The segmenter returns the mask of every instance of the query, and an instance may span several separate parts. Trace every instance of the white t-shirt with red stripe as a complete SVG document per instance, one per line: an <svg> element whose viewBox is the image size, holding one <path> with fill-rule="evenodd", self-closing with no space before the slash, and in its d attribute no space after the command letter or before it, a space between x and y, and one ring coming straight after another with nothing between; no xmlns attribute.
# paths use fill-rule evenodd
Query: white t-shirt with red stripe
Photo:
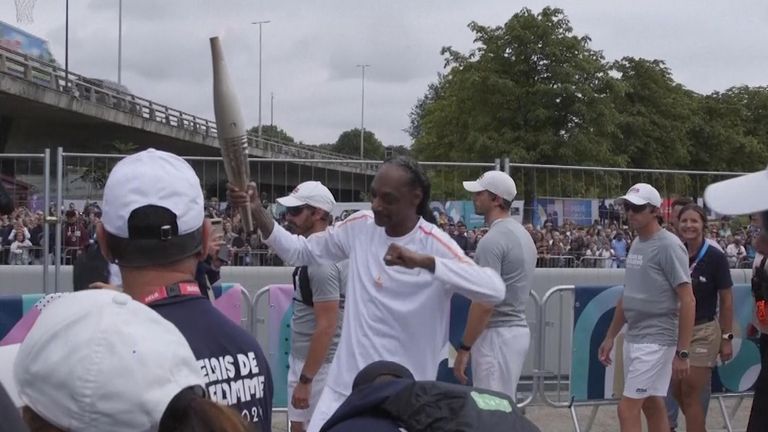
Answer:
<svg viewBox="0 0 768 432"><path fill-rule="evenodd" d="M383 228L375 225L371 211L360 211L323 232L304 237L293 235L277 225L266 242L289 265L309 265L320 262L337 262L349 258L346 305L341 337L335 358L330 369L327 385L338 392L349 395L354 377L364 367L374 361L387 360L398 362L410 369L417 380L435 380L443 348L447 344L451 295L459 292L472 300L496 304L505 296L505 286L498 273L479 266L469 259L452 239L436 226L421 219L410 233L401 237L389 237ZM436 257L434 274L426 270L384 265L384 254L393 242L411 250Z"/></svg>

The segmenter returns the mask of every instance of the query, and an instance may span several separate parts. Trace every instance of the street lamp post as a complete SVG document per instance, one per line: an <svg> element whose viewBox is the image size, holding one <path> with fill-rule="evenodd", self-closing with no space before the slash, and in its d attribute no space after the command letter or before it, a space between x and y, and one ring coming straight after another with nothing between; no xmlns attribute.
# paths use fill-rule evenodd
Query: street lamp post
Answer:
<svg viewBox="0 0 768 432"><path fill-rule="evenodd" d="M371 66L368 64L358 64L357 67L361 68L362 72L362 81L361 88L362 86L361 114L360 142L360 158L364 160L364 130L365 132L364 123L364 113L365 91L365 69Z"/></svg>
<svg viewBox="0 0 768 432"><path fill-rule="evenodd" d="M262 135L262 25L271 22L268 20L264 20L251 23L259 26L259 74L258 97L258 135L260 139Z"/></svg>
<svg viewBox="0 0 768 432"><path fill-rule="evenodd" d="M69 37L69 0L66 0L65 5L65 91L69 91L69 84L68 75L69 69L68 65L69 55L68 47Z"/></svg>
<svg viewBox="0 0 768 432"><path fill-rule="evenodd" d="M122 84L121 80L122 46L122 0L119 0L119 7L118 40L118 84Z"/></svg>

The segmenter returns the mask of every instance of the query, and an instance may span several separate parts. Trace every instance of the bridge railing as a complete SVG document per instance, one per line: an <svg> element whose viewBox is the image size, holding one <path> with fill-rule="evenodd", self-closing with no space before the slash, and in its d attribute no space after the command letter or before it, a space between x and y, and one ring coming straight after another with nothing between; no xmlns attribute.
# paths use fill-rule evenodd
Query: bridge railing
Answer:
<svg viewBox="0 0 768 432"><path fill-rule="evenodd" d="M67 72L57 65L40 60L4 47L0 46L0 73L7 73L55 90L69 93L74 97L177 128L188 130L206 137L217 138L217 131L215 122L115 88L102 80L86 77L71 71ZM354 160L358 158L300 144L284 142L276 139L249 135L248 141L251 148L267 152L271 155L284 158Z"/></svg>

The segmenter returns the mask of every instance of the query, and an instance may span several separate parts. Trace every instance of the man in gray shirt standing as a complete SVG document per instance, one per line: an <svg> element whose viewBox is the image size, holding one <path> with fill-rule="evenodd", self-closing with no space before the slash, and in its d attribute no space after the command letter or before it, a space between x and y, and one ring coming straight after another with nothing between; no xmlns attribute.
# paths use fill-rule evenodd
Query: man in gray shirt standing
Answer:
<svg viewBox="0 0 768 432"><path fill-rule="evenodd" d="M491 268L498 272L506 285L505 299L495 306L475 302L471 305L467 324L454 366L454 373L460 382L467 383L465 372L471 354L474 386L504 392L515 400L516 389L530 343L530 333L525 314L527 300L531 289L536 265L537 251L531 236L522 225L511 217L510 209L517 192L515 183L509 175L500 171L488 171L475 181L463 182L465 189L473 193L475 212L484 217L489 230L477 245L475 259L478 265Z"/></svg>
<svg viewBox="0 0 768 432"><path fill-rule="evenodd" d="M288 379L288 393L291 397L288 410L291 432L302 432L306 429L324 387L330 364L335 354L341 327L343 303L346 281L346 262L335 264L324 264L296 267L293 272L294 298L291 326L292 332ZM306 236L325 231L332 220L331 211L336 203L333 194L318 181L309 181L298 185L290 195L277 199L278 203L286 207L287 229L295 234Z"/></svg>
<svg viewBox="0 0 768 432"><path fill-rule="evenodd" d="M681 378L688 374L688 350L694 324L695 300L691 286L687 252L680 240L673 234L661 227L660 207L662 200L657 190L648 184L640 183L631 187L625 196L617 199L615 203L624 207L631 226L637 230L639 236L632 244L626 260L624 295L617 304L612 322L598 353L600 361L607 366L611 364L611 353L615 338L626 322L627 328L623 350L624 372L624 387L623 396L618 406L618 414L621 432L641 432L640 411L645 414L650 432L665 432L670 431L664 401L672 375Z"/></svg>

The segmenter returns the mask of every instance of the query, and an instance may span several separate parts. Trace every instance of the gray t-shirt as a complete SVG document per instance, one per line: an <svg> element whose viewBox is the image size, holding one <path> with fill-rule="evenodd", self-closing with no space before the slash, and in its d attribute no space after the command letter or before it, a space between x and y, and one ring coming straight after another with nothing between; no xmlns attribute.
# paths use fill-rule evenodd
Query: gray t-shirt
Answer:
<svg viewBox="0 0 768 432"><path fill-rule="evenodd" d="M687 250L677 236L665 230L661 230L648 240L634 239L626 260L625 285L623 295L623 306L628 326L626 340L631 343L650 343L666 346L676 346L678 335L679 303L676 289L679 285L690 281Z"/></svg>
<svg viewBox="0 0 768 432"><path fill-rule="evenodd" d="M537 250L531 236L522 225L511 217L495 220L486 235L478 243L475 256L475 260L478 265L491 268L499 273L506 286L506 294L504 300L496 305L488 324L488 328L507 327L528 327L525 314L527 301L532 287L537 257Z"/></svg>
<svg viewBox="0 0 768 432"><path fill-rule="evenodd" d="M313 297L313 303L339 300L339 309L337 331L328 350L325 362L330 363L333 359L338 343L342 326L343 310L348 268L348 262L344 261L336 264L321 264L308 266L308 276ZM291 324L292 333L291 348L291 355L300 359L306 359L309 349L311 339L316 327L314 308L305 304L300 300L303 300L301 290L295 289L294 293L293 312Z"/></svg>

